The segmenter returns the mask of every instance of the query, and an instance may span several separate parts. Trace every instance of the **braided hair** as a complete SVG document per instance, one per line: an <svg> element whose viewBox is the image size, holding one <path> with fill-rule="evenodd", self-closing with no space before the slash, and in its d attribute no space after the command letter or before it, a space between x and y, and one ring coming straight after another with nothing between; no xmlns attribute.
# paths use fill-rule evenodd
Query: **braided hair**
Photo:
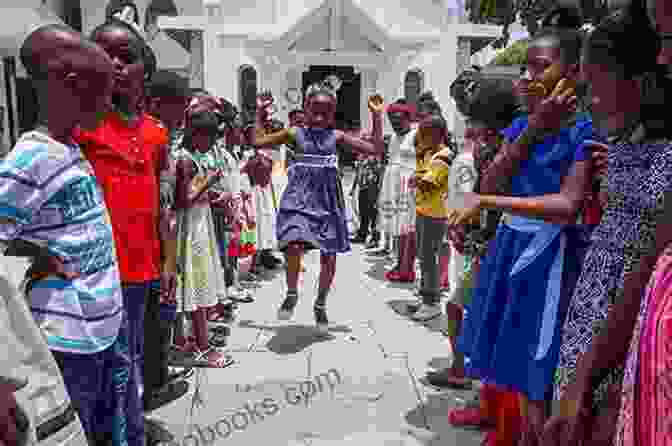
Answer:
<svg viewBox="0 0 672 446"><path fill-rule="evenodd" d="M480 122L493 129L501 130L510 124L520 111L519 103L515 93L513 81L506 79L488 79L480 72L472 70L466 70L460 74L450 87L450 93L458 110L466 119Z"/></svg>

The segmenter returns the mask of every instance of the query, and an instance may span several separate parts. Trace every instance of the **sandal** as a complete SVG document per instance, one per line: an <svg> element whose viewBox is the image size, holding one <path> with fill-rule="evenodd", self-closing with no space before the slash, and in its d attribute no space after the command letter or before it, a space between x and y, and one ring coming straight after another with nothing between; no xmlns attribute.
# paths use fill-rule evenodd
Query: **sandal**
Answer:
<svg viewBox="0 0 672 446"><path fill-rule="evenodd" d="M235 362L230 354L223 353L223 351L218 348L210 348L206 350L198 353L193 360L200 365L194 365L195 367L208 368L225 368L231 365Z"/></svg>
<svg viewBox="0 0 672 446"><path fill-rule="evenodd" d="M228 299L233 303L253 303L255 300L251 293L247 290L239 288L233 291L231 295L228 296Z"/></svg>
<svg viewBox="0 0 672 446"><path fill-rule="evenodd" d="M210 329L211 335L209 338L209 345L216 348L221 348L227 345L228 338L231 332L229 327L225 326L220 326L218 327L214 327Z"/></svg>
<svg viewBox="0 0 672 446"><path fill-rule="evenodd" d="M485 419L481 414L481 408L466 408L464 409L456 409L449 412L448 420L451 425L455 427L469 427L482 428L493 427L494 423L490 420Z"/></svg>

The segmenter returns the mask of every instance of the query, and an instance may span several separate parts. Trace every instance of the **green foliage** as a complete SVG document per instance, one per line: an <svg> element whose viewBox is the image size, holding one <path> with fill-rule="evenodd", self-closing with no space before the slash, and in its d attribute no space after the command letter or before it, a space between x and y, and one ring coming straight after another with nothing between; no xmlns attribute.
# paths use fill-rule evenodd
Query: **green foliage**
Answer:
<svg viewBox="0 0 672 446"><path fill-rule="evenodd" d="M512 44L495 57L491 63L493 65L502 66L521 65L525 65L526 61L526 56L529 40L527 39L521 39Z"/></svg>

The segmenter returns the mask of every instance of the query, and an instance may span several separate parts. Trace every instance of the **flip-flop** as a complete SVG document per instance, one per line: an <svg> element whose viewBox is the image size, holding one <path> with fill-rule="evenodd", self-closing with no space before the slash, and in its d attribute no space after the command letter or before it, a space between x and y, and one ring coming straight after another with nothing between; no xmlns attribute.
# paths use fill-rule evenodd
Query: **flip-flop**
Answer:
<svg viewBox="0 0 672 446"><path fill-rule="evenodd" d="M230 296L227 298L231 301L235 303L251 303L255 302L255 300L251 293L247 292L245 292L239 293L245 296L244 297Z"/></svg>
<svg viewBox="0 0 672 446"><path fill-rule="evenodd" d="M210 353L215 351L217 352L221 352L221 350L217 348L210 348L206 350L199 352L196 356L194 360L194 367L205 368L225 368L231 365L235 362L232 357L228 354L223 354L219 360L215 361L207 358Z"/></svg>

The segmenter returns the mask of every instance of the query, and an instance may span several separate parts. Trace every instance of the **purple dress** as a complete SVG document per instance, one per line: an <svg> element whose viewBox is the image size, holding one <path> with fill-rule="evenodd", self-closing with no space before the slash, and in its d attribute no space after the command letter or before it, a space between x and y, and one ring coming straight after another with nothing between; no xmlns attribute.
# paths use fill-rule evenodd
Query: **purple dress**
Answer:
<svg viewBox="0 0 672 446"><path fill-rule="evenodd" d="M336 154L336 131L331 129L296 128L296 145L297 151L288 169L288 185L282 196L277 216L276 232L280 249L286 249L290 242L302 242L306 249L319 249L324 254L333 254L350 252L350 248L344 203L338 170L338 158Z"/></svg>

